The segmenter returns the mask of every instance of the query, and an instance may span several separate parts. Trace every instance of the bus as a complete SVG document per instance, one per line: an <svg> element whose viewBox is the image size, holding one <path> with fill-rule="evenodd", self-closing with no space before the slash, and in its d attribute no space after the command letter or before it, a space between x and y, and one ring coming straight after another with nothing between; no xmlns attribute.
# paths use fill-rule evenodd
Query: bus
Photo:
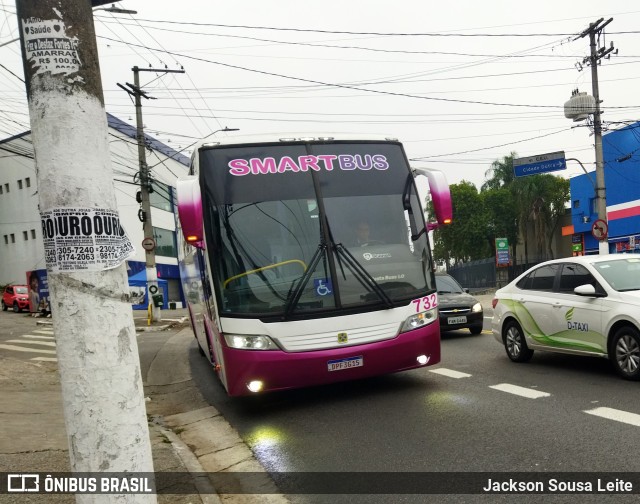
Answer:
<svg viewBox="0 0 640 504"><path fill-rule="evenodd" d="M442 172L411 168L401 142L395 139L335 135L314 137L228 138L199 144L194 151L188 178L177 182L179 264L189 314L199 350L208 359L230 397L346 381L434 365L440 361L440 341L434 264L427 231L451 221L452 211L448 185ZM417 185L428 184L435 216L426 222Z"/></svg>

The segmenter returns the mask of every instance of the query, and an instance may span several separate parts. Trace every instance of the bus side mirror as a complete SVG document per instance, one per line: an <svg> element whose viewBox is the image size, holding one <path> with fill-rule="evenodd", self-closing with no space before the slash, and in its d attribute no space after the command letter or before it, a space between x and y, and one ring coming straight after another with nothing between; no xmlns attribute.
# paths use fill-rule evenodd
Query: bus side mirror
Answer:
<svg viewBox="0 0 640 504"><path fill-rule="evenodd" d="M200 249L205 249L203 222L202 200L198 177L190 177L187 179L177 181L177 199L178 213L183 235L186 242Z"/></svg>
<svg viewBox="0 0 640 504"><path fill-rule="evenodd" d="M443 172L436 170L420 168L415 168L413 172L426 176L429 184L429 190L435 213L436 222L427 222L427 231L433 230L443 225L451 224L452 220L452 203L449 185Z"/></svg>

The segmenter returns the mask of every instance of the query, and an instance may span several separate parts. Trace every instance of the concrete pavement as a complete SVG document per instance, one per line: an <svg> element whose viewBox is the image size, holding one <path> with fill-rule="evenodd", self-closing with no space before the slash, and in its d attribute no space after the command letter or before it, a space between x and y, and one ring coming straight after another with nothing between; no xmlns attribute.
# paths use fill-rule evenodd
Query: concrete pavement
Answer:
<svg viewBox="0 0 640 504"><path fill-rule="evenodd" d="M134 321L140 334L149 334L143 331L168 330L172 333L155 355L143 379L155 471L171 473L171 488L164 488L177 494L158 494L158 503L194 504L243 503L261 502L279 504L289 502L277 489L246 445L217 410L205 402L192 380L186 353L193 340L193 333L186 317L186 310L164 311L162 321L147 327L146 312L134 312ZM52 362L37 362L11 357L8 351L0 356L0 420L4 429L0 441L0 467L9 472L68 472L70 467L57 364ZM240 472L264 473L263 487L265 495L235 493L219 495L210 477L221 471L233 475ZM74 495L2 495L2 502L75 503ZM52 319L40 319L39 324L48 325ZM235 483L242 486L242 480Z"/></svg>
<svg viewBox="0 0 640 504"><path fill-rule="evenodd" d="M280 504L288 502L267 476L259 481L264 494L230 494L215 486L207 475L223 472L233 475L242 472L260 473L265 471L243 441L217 410L203 399L192 379L186 353L194 340L186 309L163 311L161 322L148 325L146 311L133 311L134 321L140 335L155 331L170 331L171 335L158 350L143 376L144 387L155 471L180 474L181 479L172 483L180 494L159 494L158 503L192 504L245 503L254 502ZM21 360L3 355L0 359L0 418L4 432L0 439L0 467L9 472L68 472L70 467L60 388L56 363ZM2 502L73 503L76 497L70 495L21 495L3 495ZM490 314L493 290L473 294ZM38 319L37 324L50 325L52 319ZM236 481L235 485L242 485L242 481Z"/></svg>

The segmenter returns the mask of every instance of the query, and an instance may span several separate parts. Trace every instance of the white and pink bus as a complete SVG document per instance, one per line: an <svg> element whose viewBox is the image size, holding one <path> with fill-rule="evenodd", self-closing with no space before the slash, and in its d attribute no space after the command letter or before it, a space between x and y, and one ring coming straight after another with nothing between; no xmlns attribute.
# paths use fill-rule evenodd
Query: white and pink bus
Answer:
<svg viewBox="0 0 640 504"><path fill-rule="evenodd" d="M202 143L194 152L189 180L178 181L178 204L181 233L180 264L183 286L195 335L201 353L208 358L230 396L235 396L351 380L432 365L440 362L440 338L433 262L427 231L451 220L451 203L448 186L442 172L411 169L401 143L396 140L329 137L277 138L254 140L228 138L214 143ZM421 178L428 182L436 220L426 223L417 188Z"/></svg>

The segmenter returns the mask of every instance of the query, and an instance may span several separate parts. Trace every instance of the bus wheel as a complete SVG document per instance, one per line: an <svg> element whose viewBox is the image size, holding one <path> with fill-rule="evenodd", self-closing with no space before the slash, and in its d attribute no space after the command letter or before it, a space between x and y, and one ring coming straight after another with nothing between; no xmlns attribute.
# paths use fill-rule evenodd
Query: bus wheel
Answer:
<svg viewBox="0 0 640 504"><path fill-rule="evenodd" d="M506 353L511 360L515 362L525 362L531 359L533 351L529 349L526 343L523 331L517 322L512 320L506 324L503 335Z"/></svg>

